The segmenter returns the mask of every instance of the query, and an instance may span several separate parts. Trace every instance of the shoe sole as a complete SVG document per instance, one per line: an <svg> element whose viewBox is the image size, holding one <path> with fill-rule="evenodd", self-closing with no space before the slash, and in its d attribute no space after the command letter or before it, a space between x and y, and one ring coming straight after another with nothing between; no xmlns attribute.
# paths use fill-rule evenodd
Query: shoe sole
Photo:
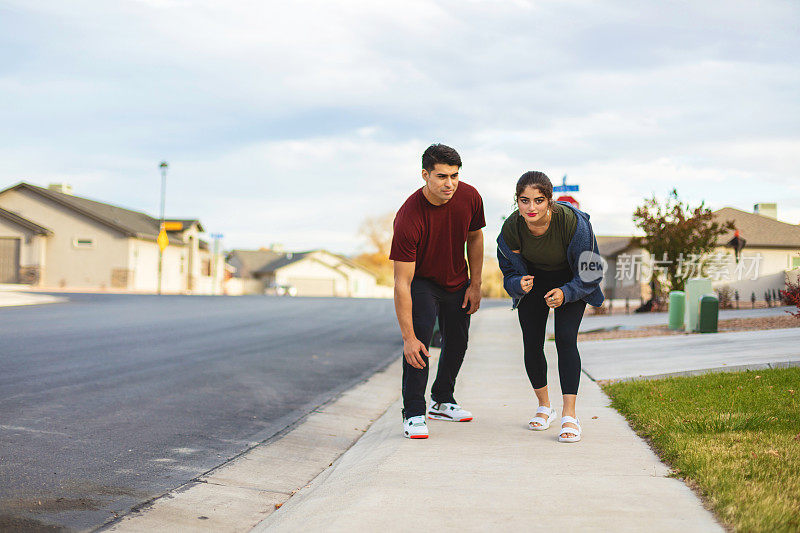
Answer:
<svg viewBox="0 0 800 533"><path fill-rule="evenodd" d="M405 436L410 439L427 439L428 437L428 435L421 435L407 436L409 435Z"/></svg>
<svg viewBox="0 0 800 533"><path fill-rule="evenodd" d="M446 415L441 415L428 413L427 418L433 420L439 420L459 422L467 422L473 420L473 417L458 419L453 418Z"/></svg>

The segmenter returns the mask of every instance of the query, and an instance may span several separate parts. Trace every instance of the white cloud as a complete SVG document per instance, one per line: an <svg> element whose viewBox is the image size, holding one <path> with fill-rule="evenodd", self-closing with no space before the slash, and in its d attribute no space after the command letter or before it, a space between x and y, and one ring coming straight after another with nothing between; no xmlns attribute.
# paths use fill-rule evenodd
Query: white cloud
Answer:
<svg viewBox="0 0 800 533"><path fill-rule="evenodd" d="M170 160L168 210L176 215L200 217L210 231L226 233L226 245L255 246L276 241L297 249L323 246L348 252L361 246L355 234L362 217L395 210L419 184L419 154L431 141L450 143L463 154L465 180L476 185L485 197L489 233L496 233L502 216L510 210L515 179L527 169L544 170L556 181L565 173L582 188L579 198L601 233L631 232L630 212L646 196L676 187L687 200L749 209L757 201L779 201L779 213L800 222L799 162L800 71L797 3L774 1L756 4L723 2L676 3L569 0L565 2L425 0L390 2L303 0L292 2L181 0L35 2L8 0L0 8L0 120L5 126L0 132L0 183L70 181L77 193L154 213L158 209L158 161Z"/></svg>

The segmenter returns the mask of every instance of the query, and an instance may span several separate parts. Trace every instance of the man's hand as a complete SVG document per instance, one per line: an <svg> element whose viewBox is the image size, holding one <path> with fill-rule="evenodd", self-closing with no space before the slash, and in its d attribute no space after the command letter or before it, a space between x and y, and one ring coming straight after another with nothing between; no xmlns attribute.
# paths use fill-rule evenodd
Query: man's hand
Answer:
<svg viewBox="0 0 800 533"><path fill-rule="evenodd" d="M466 308L469 306L467 313L472 314L476 312L480 307L481 295L480 286L472 284L468 286L465 292L464 300L462 304L462 308Z"/></svg>
<svg viewBox="0 0 800 533"><path fill-rule="evenodd" d="M466 245L467 251L467 257L469 265L469 274L470 284L466 290L464 300L462 304L462 309L469 307L467 313L472 314L476 312L480 307L483 258L483 235L482 230L468 232Z"/></svg>
<svg viewBox="0 0 800 533"><path fill-rule="evenodd" d="M564 295L562 289L556 288L548 292L544 297L548 306L552 308L556 308L560 306L564 301Z"/></svg>
<svg viewBox="0 0 800 533"><path fill-rule="evenodd" d="M422 353L426 357L430 357L424 344L415 337L414 338L404 341L404 345L403 350L405 359L413 368L422 369L427 365L421 354Z"/></svg>
<svg viewBox="0 0 800 533"><path fill-rule="evenodd" d="M533 284L534 276L530 275L526 275L521 278L520 285L522 290L527 293L533 288Z"/></svg>

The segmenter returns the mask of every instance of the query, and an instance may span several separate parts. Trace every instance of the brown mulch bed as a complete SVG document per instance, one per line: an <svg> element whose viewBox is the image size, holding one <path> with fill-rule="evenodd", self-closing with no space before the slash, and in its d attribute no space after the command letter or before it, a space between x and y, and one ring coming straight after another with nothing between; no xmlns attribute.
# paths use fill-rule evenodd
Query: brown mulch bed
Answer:
<svg viewBox="0 0 800 533"><path fill-rule="evenodd" d="M779 329L783 328L800 327L800 319L787 314L777 316L750 318L739 318L719 320L718 327L719 332L759 330ZM585 341L649 337L656 336L689 335L682 330L675 331L669 330L665 324L655 326L647 326L632 330L622 330L588 333L579 333L578 340Z"/></svg>

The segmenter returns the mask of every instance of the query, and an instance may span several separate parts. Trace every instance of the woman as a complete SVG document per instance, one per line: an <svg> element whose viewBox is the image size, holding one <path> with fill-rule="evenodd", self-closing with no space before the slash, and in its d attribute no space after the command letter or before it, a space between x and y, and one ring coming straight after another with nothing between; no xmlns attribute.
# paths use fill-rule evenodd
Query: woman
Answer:
<svg viewBox="0 0 800 533"><path fill-rule="evenodd" d="M547 364L544 353L545 328L550 309L555 309L555 333L561 390L564 397L559 442L578 442L582 431L575 410L581 367L577 344L577 334L586 304L600 306L605 299L599 286L602 279L602 261L597 254L597 243L587 214L564 202L553 202L553 185L545 173L532 171L522 175L517 183L515 197L518 209L507 218L498 237L498 258L504 277L504 288L512 296L523 334L525 367L539 403L536 415L529 422L529 429L541 431L548 429L557 415L550 403L547 384Z"/></svg>

